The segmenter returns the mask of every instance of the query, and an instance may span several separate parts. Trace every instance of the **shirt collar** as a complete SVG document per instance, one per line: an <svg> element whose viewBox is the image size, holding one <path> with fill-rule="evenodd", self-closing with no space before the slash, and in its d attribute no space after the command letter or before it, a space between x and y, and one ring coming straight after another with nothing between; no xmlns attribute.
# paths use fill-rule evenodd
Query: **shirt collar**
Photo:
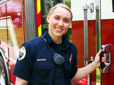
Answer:
<svg viewBox="0 0 114 85"><path fill-rule="evenodd" d="M66 35L63 35L62 40L62 50L66 50L68 47L69 49L70 43L65 36ZM54 42L51 38L49 34L48 33L48 29L43 35L43 37L47 39L47 43L50 45L53 41L53 44Z"/></svg>
<svg viewBox="0 0 114 85"><path fill-rule="evenodd" d="M46 38L48 44L50 45L51 41L52 43L53 41L48 33L48 29L43 35L44 38Z"/></svg>

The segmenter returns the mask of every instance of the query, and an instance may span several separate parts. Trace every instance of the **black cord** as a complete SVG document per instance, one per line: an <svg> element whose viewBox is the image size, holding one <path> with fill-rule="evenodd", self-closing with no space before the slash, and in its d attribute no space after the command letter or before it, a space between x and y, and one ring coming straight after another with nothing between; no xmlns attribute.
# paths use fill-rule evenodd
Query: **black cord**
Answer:
<svg viewBox="0 0 114 85"><path fill-rule="evenodd" d="M54 56L54 54L55 54L50 47L47 42L47 39L42 36L41 36L45 43L48 47Z"/></svg>

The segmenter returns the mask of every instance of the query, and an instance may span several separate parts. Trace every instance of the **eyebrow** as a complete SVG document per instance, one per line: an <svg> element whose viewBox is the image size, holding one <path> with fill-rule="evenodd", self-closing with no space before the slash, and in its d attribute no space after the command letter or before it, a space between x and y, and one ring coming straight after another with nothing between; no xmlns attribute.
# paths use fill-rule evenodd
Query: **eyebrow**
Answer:
<svg viewBox="0 0 114 85"><path fill-rule="evenodd" d="M54 15L60 17L62 16L56 15ZM67 19L71 19L69 18L64 18Z"/></svg>

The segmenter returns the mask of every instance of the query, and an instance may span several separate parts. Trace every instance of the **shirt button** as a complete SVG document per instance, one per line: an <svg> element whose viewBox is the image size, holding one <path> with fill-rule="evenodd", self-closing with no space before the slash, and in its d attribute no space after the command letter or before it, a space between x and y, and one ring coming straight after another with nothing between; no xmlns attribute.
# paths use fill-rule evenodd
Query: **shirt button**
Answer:
<svg viewBox="0 0 114 85"><path fill-rule="evenodd" d="M59 85L57 82L55 85Z"/></svg>
<svg viewBox="0 0 114 85"><path fill-rule="evenodd" d="M40 69L43 69L43 67L40 67Z"/></svg>
<svg viewBox="0 0 114 85"><path fill-rule="evenodd" d="M56 70L56 72L59 72L59 70Z"/></svg>

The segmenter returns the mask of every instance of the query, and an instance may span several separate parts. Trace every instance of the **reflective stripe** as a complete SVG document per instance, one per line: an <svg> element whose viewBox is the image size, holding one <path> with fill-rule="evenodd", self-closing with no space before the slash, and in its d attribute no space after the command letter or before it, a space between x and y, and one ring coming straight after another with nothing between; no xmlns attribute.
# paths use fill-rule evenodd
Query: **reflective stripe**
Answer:
<svg viewBox="0 0 114 85"><path fill-rule="evenodd" d="M41 24L38 28L38 36L42 35L42 33Z"/></svg>
<svg viewBox="0 0 114 85"><path fill-rule="evenodd" d="M38 19L37 17L38 21L38 36L42 35L42 31L41 24L41 4L40 0L37 0L37 13Z"/></svg>
<svg viewBox="0 0 114 85"><path fill-rule="evenodd" d="M41 11L40 0L37 0L37 14Z"/></svg>

